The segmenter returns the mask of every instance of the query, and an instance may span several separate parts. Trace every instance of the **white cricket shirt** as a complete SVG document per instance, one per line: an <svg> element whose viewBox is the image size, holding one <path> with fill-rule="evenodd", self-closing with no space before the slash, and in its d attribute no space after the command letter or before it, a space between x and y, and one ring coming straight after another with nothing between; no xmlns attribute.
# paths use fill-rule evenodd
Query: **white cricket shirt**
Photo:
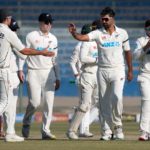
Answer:
<svg viewBox="0 0 150 150"><path fill-rule="evenodd" d="M93 31L88 34L90 41L96 41L98 48L98 66L102 68L114 68L123 67L125 66L124 57L124 51L129 51L130 49L130 47L128 39L128 35L125 29L119 28L115 26L115 31L114 31L111 36L103 27L102 29Z"/></svg>
<svg viewBox="0 0 150 150"><path fill-rule="evenodd" d="M140 64L140 69L141 71L146 73L150 73L150 49L148 49L145 53L143 49L143 48L147 43L150 39L150 36L149 38L146 34L146 36L141 37L136 40L136 47L133 53L133 55L134 59L135 59L139 60Z"/></svg>
<svg viewBox="0 0 150 150"><path fill-rule="evenodd" d="M17 33L15 33L12 31L10 29L7 25L0 23L0 68L8 68L10 65L10 60L12 49L12 47L16 49L18 51L23 50L25 47L20 40L16 34Z"/></svg>
<svg viewBox="0 0 150 150"><path fill-rule="evenodd" d="M58 50L57 39L50 31L48 35L44 35L41 31L33 31L28 34L26 38L26 43L28 48L33 48L40 51L48 47L48 50L51 51L55 52L55 56L53 57L48 57L40 55L34 56L28 56L26 61L29 69L38 69L36 70L43 69L49 69L53 67L54 65L54 69L56 73L56 78L60 78L59 75L58 70L59 70L56 62L57 52Z"/></svg>
<svg viewBox="0 0 150 150"><path fill-rule="evenodd" d="M70 64L73 71L74 75L76 74L80 74L81 72L81 63L79 59L80 50L82 42L78 42L78 43L75 47L73 51L73 54L71 55Z"/></svg>
<svg viewBox="0 0 150 150"><path fill-rule="evenodd" d="M84 72L92 73L96 73L97 71L97 66L96 62L97 64L96 60L97 62L98 52L97 45L95 41L91 42L82 42L80 53L80 60L82 64L81 70Z"/></svg>

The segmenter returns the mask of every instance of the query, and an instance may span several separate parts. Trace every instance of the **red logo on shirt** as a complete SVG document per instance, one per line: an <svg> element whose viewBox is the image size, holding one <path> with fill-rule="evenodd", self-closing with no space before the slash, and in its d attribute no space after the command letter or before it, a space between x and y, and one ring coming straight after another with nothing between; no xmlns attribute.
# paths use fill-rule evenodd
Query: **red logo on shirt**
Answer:
<svg viewBox="0 0 150 150"><path fill-rule="evenodd" d="M93 46L93 49L97 49L97 46Z"/></svg>
<svg viewBox="0 0 150 150"><path fill-rule="evenodd" d="M102 40L106 40L106 36L102 36L102 38L101 36Z"/></svg>
<svg viewBox="0 0 150 150"><path fill-rule="evenodd" d="M35 40L35 43L39 43L39 40Z"/></svg>

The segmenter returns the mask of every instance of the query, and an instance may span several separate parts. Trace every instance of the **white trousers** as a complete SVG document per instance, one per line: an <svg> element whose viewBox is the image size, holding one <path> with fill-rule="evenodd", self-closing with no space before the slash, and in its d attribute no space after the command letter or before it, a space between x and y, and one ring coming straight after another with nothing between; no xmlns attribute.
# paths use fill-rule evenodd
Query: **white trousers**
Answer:
<svg viewBox="0 0 150 150"><path fill-rule="evenodd" d="M93 105L90 111L90 118L89 121L90 119L89 124L90 125L94 122L98 122L99 120L99 114L100 116L99 111L99 106L98 105L94 105L94 107Z"/></svg>
<svg viewBox="0 0 150 150"><path fill-rule="evenodd" d="M138 76L138 82L140 83L141 99L141 110L140 125L140 130L143 131L150 133L150 90L149 92L150 86L150 75L145 73L142 73L142 74Z"/></svg>
<svg viewBox="0 0 150 150"><path fill-rule="evenodd" d="M6 132L6 134L15 134L15 123L16 115L16 111L18 96L19 84L20 82L18 77L17 72L14 72L10 74L11 87L11 91L9 95L9 101L7 109L6 109L4 114L7 127Z"/></svg>
<svg viewBox="0 0 150 150"><path fill-rule="evenodd" d="M80 124L79 131L80 134L84 134L85 132L89 132L90 130L90 125L94 122L98 122L99 120L99 110L97 106L92 107L89 111L88 110L85 114L85 115L82 120Z"/></svg>
<svg viewBox="0 0 150 150"><path fill-rule="evenodd" d="M45 132L49 133L50 131L50 125L52 118L53 107L54 97L55 85L56 77L55 79L54 69L36 70L29 69L28 71L27 80L28 87L29 101L26 111L23 121L23 124L26 125L30 125L32 116L38 107L41 103L42 100L43 104L43 123L42 127L41 132Z"/></svg>
<svg viewBox="0 0 150 150"><path fill-rule="evenodd" d="M6 109L8 105L8 102L10 90L11 87L10 82L9 76L10 78L10 70L8 69L0 69L0 114L1 116Z"/></svg>
<svg viewBox="0 0 150 150"><path fill-rule="evenodd" d="M85 132L89 132L89 127L91 123L99 118L99 114L97 103L99 103L98 92L97 79L96 74L84 73L82 73L80 82L81 86L80 88L81 92L80 105L83 104L89 107L87 112L85 114L80 124L80 126L79 130L80 134L84 134Z"/></svg>
<svg viewBox="0 0 150 150"><path fill-rule="evenodd" d="M111 132L112 126L112 125L117 126L122 126L122 121L123 103L122 101L123 97L123 88L125 80L125 71L122 69L104 69L98 68L98 74L97 72L98 78L99 91L100 101L100 113L102 129L102 133L104 131L110 130Z"/></svg>

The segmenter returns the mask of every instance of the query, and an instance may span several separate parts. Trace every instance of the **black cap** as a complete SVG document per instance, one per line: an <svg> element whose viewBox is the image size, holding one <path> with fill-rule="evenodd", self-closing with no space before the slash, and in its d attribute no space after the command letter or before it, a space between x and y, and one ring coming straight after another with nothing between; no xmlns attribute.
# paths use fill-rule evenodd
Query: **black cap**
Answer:
<svg viewBox="0 0 150 150"><path fill-rule="evenodd" d="M6 9L0 9L0 22L3 22L7 17L11 17L12 15L10 11Z"/></svg>
<svg viewBox="0 0 150 150"><path fill-rule="evenodd" d="M39 20L38 18L39 22L44 22L46 24L50 24L48 23L52 24L53 20L54 20L51 15L52 14L46 13L42 13L41 15L40 13Z"/></svg>
<svg viewBox="0 0 150 150"><path fill-rule="evenodd" d="M92 27L91 24L86 24L82 27L81 32L81 34L87 34L92 31Z"/></svg>
<svg viewBox="0 0 150 150"><path fill-rule="evenodd" d="M98 20L94 20L92 23L92 26L93 30L99 29L103 27L102 26L100 19L96 19Z"/></svg>
<svg viewBox="0 0 150 150"><path fill-rule="evenodd" d="M9 26L12 31L17 31L17 29L19 29L18 23L17 23L15 19L14 20L12 17L11 22L10 26Z"/></svg>

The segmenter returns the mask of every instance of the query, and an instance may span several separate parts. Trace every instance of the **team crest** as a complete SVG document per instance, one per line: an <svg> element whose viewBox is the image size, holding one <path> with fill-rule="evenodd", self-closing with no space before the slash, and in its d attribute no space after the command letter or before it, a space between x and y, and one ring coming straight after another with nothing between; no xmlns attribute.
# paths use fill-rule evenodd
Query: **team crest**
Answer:
<svg viewBox="0 0 150 150"><path fill-rule="evenodd" d="M119 36L119 34L115 35L115 38L118 38Z"/></svg>

